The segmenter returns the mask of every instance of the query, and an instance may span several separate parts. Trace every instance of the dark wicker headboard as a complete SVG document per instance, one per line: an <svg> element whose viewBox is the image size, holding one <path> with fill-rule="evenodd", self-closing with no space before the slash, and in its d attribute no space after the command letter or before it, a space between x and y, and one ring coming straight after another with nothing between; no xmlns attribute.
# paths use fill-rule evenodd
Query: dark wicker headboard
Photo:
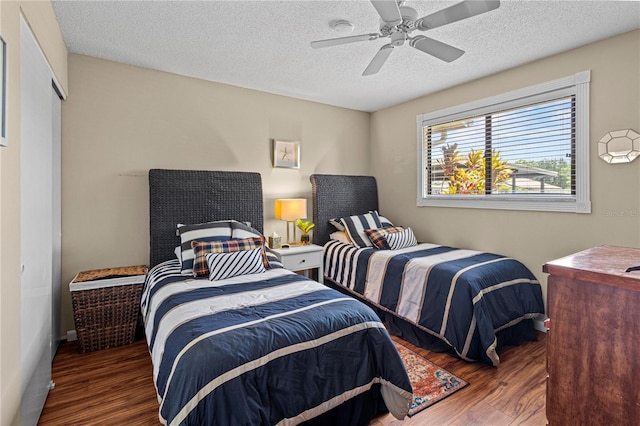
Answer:
<svg viewBox="0 0 640 426"><path fill-rule="evenodd" d="M263 204L261 175L258 173L242 172L180 170L150 169L149 175L150 217L150 267L175 257L174 250L179 244L179 239L176 235L176 227L177 223L190 224L201 223L216 220L234 219L240 221L248 221L256 229L263 233Z"/></svg>
<svg viewBox="0 0 640 426"><path fill-rule="evenodd" d="M313 243L322 245L329 241L329 236L335 229L328 223L329 219L365 213L369 211L378 209L378 197L376 179L371 176L332 175L314 174L310 176L312 185L313 211L313 221L316 225L313 234Z"/></svg>

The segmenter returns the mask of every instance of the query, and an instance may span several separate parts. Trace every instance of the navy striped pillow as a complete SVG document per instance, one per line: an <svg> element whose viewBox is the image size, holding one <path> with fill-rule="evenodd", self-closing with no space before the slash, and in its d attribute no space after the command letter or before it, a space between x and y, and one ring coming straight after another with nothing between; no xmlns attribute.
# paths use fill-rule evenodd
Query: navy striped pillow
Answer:
<svg viewBox="0 0 640 426"><path fill-rule="evenodd" d="M250 224L246 222L231 221L232 237L234 239L243 239L250 238L263 237L262 233L250 226Z"/></svg>
<svg viewBox="0 0 640 426"><path fill-rule="evenodd" d="M193 275L194 251L191 245L192 241L202 241L206 242L217 241L225 241L231 239L232 233L231 225L229 221L215 221L205 223L186 225L178 224L177 233L180 238L181 244L181 273Z"/></svg>
<svg viewBox="0 0 640 426"><path fill-rule="evenodd" d="M329 220L329 224L330 224L338 231L345 231L345 229L344 225L340 222L340 219L335 218Z"/></svg>
<svg viewBox="0 0 640 426"><path fill-rule="evenodd" d="M370 210L369 213L373 213L374 212L378 214L380 222L383 228L392 227L394 227L394 225L390 220L383 216L376 210Z"/></svg>
<svg viewBox="0 0 640 426"><path fill-rule="evenodd" d="M262 250L259 248L238 252L222 253L207 253L206 257L210 273L208 278L212 281L216 281L242 275L254 274L266 272L262 259Z"/></svg>
<svg viewBox="0 0 640 426"><path fill-rule="evenodd" d="M382 227L378 214L374 211L373 211L366 214L356 215L341 219L341 223L345 226L347 232L351 240L354 245L361 248L366 247L371 247L372 244L365 232L366 229L377 229Z"/></svg>
<svg viewBox="0 0 640 426"><path fill-rule="evenodd" d="M396 250L404 248L411 247L417 245L417 241L411 229L412 228L406 228L404 231L396 233L390 233L385 236L388 245L391 250Z"/></svg>

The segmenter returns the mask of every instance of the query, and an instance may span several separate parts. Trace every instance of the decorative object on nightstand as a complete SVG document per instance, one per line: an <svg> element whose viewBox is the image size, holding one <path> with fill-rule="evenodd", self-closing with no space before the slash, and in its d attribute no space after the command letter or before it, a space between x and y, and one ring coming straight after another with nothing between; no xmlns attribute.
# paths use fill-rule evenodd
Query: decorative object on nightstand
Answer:
<svg viewBox="0 0 640 426"><path fill-rule="evenodd" d="M318 281L322 283L324 274L323 265L323 247L312 244L294 247L278 249L274 250L286 269L293 271L308 271L312 269L318 269Z"/></svg>
<svg viewBox="0 0 640 426"><path fill-rule="evenodd" d="M296 226L300 229L302 233L301 238L301 245L307 245L310 243L310 239L309 232L316 226L309 220L297 219Z"/></svg>
<svg viewBox="0 0 640 426"><path fill-rule="evenodd" d="M267 241L269 248L276 249L281 248L281 238L275 231L272 236L269 236Z"/></svg>
<svg viewBox="0 0 640 426"><path fill-rule="evenodd" d="M305 219L307 216L307 206L306 199L277 199L275 202L275 219L284 220L287 222L287 244L297 244L295 226L295 221L301 218ZM290 228L293 228L293 239L291 239Z"/></svg>
<svg viewBox="0 0 640 426"><path fill-rule="evenodd" d="M608 163L612 164L629 163L636 159L640 154L640 134L630 129L623 129L609 132L598 141L598 154L601 159Z"/></svg>
<svg viewBox="0 0 640 426"><path fill-rule="evenodd" d="M146 277L147 266L141 265L84 271L77 274L70 284L75 326L79 344L79 352L84 353L129 344L134 341L142 289Z"/></svg>

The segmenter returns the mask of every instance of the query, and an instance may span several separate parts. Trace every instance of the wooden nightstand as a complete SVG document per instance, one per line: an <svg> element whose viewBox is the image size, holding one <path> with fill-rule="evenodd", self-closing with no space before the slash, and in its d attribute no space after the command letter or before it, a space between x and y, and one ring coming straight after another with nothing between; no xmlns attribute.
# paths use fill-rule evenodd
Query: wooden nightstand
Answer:
<svg viewBox="0 0 640 426"><path fill-rule="evenodd" d="M315 268L318 268L318 281L323 284L323 247L311 244L312 245L305 245L292 247L288 248L274 249L273 250L278 256L286 269L293 271L308 271Z"/></svg>

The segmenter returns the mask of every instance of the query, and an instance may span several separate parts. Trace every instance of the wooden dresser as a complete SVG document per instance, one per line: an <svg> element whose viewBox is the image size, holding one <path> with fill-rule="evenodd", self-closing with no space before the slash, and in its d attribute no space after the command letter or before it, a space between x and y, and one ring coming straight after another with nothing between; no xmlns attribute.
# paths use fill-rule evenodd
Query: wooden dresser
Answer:
<svg viewBox="0 0 640 426"><path fill-rule="evenodd" d="M547 388L546 411L550 426L565 425L640 425L640 271L624 272L629 267L640 265L640 249L609 246L599 246L544 264L543 271L549 274L547 295L550 326L547 342Z"/></svg>

